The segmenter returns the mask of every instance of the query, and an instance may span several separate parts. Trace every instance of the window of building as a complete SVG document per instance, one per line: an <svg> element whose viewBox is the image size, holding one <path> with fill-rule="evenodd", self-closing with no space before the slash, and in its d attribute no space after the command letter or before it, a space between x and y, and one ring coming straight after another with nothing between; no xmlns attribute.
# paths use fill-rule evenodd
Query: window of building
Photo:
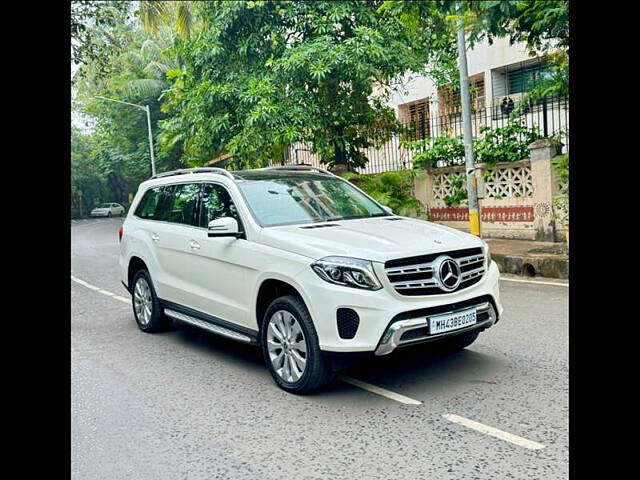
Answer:
<svg viewBox="0 0 640 480"><path fill-rule="evenodd" d="M530 91L544 79L551 75L551 71L548 65L543 64L541 57L531 61L514 64L492 70L492 86L494 103L502 100L506 97L510 97L515 101L523 94Z"/></svg>
<svg viewBox="0 0 640 480"><path fill-rule="evenodd" d="M410 140L421 140L430 137L429 110L429 99L425 98L417 101L404 104L399 106L399 119L402 124L409 129L408 135Z"/></svg>
<svg viewBox="0 0 640 480"><path fill-rule="evenodd" d="M452 116L461 115L461 99L459 86L450 84L438 88L439 116ZM485 108L485 86L484 73L480 73L469 77L469 82L471 105L472 111L479 110Z"/></svg>

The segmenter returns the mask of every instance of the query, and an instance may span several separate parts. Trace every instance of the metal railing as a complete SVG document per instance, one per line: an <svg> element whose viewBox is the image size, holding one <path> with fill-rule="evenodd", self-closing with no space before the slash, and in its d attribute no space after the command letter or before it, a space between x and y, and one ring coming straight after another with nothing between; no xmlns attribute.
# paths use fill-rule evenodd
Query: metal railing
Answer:
<svg viewBox="0 0 640 480"><path fill-rule="evenodd" d="M483 137L483 126L492 129L504 127L508 125L517 124L534 129L541 137L556 137L562 144L561 152L566 153L569 149L569 99L565 97L557 97L545 98L532 105L524 105L518 96L513 95L515 101L508 96L495 99L488 105L483 106L477 101L472 112L472 131L475 139ZM403 146L402 142L428 139L425 148L439 136L462 137L462 115L458 109L439 109L437 104L431 103L429 112L443 111L447 114L424 116L418 121L402 123L399 131L390 136L389 140L383 144L366 148L361 150L369 160L364 168L356 169L361 173L379 173L387 171L413 169L413 157L416 152ZM321 168L320 156L313 153L310 144L297 143L290 146L284 157L285 165L305 164Z"/></svg>

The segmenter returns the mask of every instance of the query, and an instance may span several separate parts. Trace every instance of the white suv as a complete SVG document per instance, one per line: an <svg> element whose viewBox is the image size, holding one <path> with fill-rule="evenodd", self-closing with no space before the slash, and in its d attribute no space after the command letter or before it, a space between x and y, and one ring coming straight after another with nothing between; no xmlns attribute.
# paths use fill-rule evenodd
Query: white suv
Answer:
<svg viewBox="0 0 640 480"><path fill-rule="evenodd" d="M388 354L398 347L432 341L447 348L461 349L472 343L480 332L497 322L503 311L499 295L499 270L491 260L487 243L473 235L425 221L395 215L352 184L324 170L311 167L274 167L234 172L215 168L186 169L160 174L141 184L119 234L121 280L132 296L135 319L141 331L153 332L168 328L172 318L239 341L261 346L267 366L278 385L289 392L307 393L326 383L347 358Z"/></svg>

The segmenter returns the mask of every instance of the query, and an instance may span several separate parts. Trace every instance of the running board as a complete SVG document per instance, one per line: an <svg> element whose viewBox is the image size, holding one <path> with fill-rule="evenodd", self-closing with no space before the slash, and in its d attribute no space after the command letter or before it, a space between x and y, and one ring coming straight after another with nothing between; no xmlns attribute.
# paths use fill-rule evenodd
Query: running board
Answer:
<svg viewBox="0 0 640 480"><path fill-rule="evenodd" d="M189 315L166 308L165 307L164 312L167 316L219 335L238 341L246 343L251 343L251 337L224 327L211 323Z"/></svg>

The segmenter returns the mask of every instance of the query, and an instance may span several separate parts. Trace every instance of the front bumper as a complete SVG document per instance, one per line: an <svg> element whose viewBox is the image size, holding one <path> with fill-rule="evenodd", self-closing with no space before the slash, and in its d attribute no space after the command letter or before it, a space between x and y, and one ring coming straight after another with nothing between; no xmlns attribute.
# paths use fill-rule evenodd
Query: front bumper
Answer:
<svg viewBox="0 0 640 480"><path fill-rule="evenodd" d="M465 302L465 306L456 305L444 312L420 314L416 311L416 318L393 320L383 335L378 346L375 351L375 355L379 356L389 354L398 347L419 343L433 341L449 336L455 335L477 329L486 329L493 325L498 319L497 313L490 299L486 297ZM438 334L429 335L429 318L436 315L453 314L466 310L472 307L476 307L476 314L480 320L473 325L455 330ZM409 332L413 333L404 335Z"/></svg>
<svg viewBox="0 0 640 480"><path fill-rule="evenodd" d="M406 296L398 294L389 283L382 264L374 264L374 269L383 286L381 290L369 291L329 284L318 277L311 268L305 269L296 277L297 284L304 287L301 293L313 320L318 336L321 351L337 353L367 352L382 355L389 353L399 346L430 340L418 336L410 342L400 341L403 333L410 330L425 329L428 315L448 313L464 306L469 307L474 303L490 315L490 320L486 318L478 318L478 323L464 329L431 336L433 340L453 335L476 328L487 328L493 325L502 314L503 310L500 300L498 266L492 261L481 281L463 290L446 294L423 296ZM349 339L341 338L338 330L336 317L338 308L349 308L355 310L359 317L359 324L355 336ZM394 338L394 330L388 335L389 328L400 331ZM486 302L490 304L490 309L486 310ZM398 326L394 326L397 321L403 321ZM386 342L382 342L386 336Z"/></svg>

